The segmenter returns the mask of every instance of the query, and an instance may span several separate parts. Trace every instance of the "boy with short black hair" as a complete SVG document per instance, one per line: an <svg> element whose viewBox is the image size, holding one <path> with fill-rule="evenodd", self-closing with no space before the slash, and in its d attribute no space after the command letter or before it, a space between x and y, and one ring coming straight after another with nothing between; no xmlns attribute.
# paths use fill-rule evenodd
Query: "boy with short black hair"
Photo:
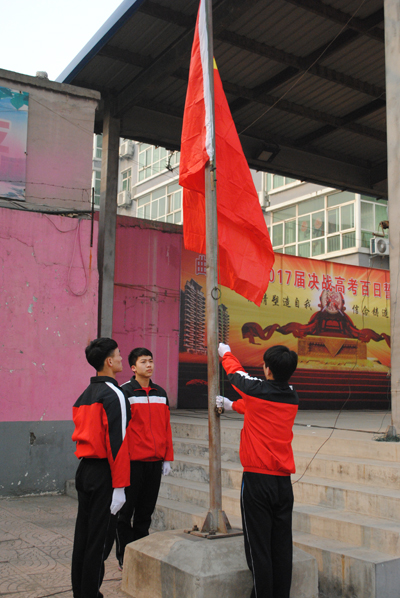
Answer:
<svg viewBox="0 0 400 598"><path fill-rule="evenodd" d="M169 403L166 391L151 380L154 369L153 355L148 349L141 347L132 350L128 359L133 375L130 381L122 385L122 389L131 406L131 420L127 430L127 436L131 462L130 487L126 489L126 502L119 514L117 528L116 554L121 570L126 544L148 535L152 515L157 501L162 474L168 475L171 469L170 463L173 459L172 435L170 421Z"/></svg>
<svg viewBox="0 0 400 598"><path fill-rule="evenodd" d="M229 346L220 343L218 350L224 368L232 385L238 390L242 398L234 402L224 397L217 397L217 406L245 414L240 444L240 458L244 469L241 493L241 507L246 557L249 568L252 572L254 585L251 597L289 598L292 572L292 525L293 493L290 475L296 471L291 444L293 436L292 430L298 407L298 395L288 381L296 369L298 359L296 353L281 345L272 346L264 354L264 380L249 376L231 352Z"/></svg>
<svg viewBox="0 0 400 598"><path fill-rule="evenodd" d="M73 419L76 426L71 440L76 441L76 455L80 460L75 479L78 496L78 512L75 529L71 571L73 594L74 598L101 598L103 594L99 591L104 575L104 562L110 553L115 536L116 522L115 516L125 501L124 488L130 484L130 461L125 431L130 418L129 405L114 376L122 370L122 358L116 342L112 339L103 337L93 340L85 350L87 360L96 370L97 376L91 378L90 384L73 406Z"/></svg>

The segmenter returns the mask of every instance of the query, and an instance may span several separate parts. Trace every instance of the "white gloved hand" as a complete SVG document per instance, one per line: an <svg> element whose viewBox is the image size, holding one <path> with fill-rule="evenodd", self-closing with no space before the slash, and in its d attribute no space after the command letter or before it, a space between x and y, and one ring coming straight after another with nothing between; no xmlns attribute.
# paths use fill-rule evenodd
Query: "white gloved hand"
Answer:
<svg viewBox="0 0 400 598"><path fill-rule="evenodd" d="M218 349L218 353L220 357L222 357L224 356L226 352L231 352L230 346L226 344L220 343L219 344Z"/></svg>
<svg viewBox="0 0 400 598"><path fill-rule="evenodd" d="M110 508L111 514L116 515L122 507L126 501L125 490L124 488L115 488L113 491L112 500Z"/></svg>
<svg viewBox="0 0 400 598"><path fill-rule="evenodd" d="M165 476L170 474L171 470L171 466L169 461L164 461L162 465L162 475L164 475Z"/></svg>
<svg viewBox="0 0 400 598"><path fill-rule="evenodd" d="M223 407L225 411L231 411L232 409L232 403L234 403L227 398L219 395L217 395L216 400L216 406L219 408Z"/></svg>

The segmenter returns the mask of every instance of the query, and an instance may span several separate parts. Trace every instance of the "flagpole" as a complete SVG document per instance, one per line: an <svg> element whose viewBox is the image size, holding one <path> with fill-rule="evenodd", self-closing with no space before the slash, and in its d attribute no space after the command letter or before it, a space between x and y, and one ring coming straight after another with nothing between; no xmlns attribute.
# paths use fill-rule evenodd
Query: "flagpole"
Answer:
<svg viewBox="0 0 400 598"><path fill-rule="evenodd" d="M209 82L211 97L213 131L212 142L214 150L213 159L206 164L205 171L205 202L206 224L206 313L207 347L208 397L209 449L209 483L210 507L201 532L215 532L228 533L231 526L225 514L222 510L221 453L220 420L215 408L216 397L219 393L218 324L218 301L219 297L218 278L218 239L216 189L215 144L214 95L213 58L212 0L205 0L208 44Z"/></svg>

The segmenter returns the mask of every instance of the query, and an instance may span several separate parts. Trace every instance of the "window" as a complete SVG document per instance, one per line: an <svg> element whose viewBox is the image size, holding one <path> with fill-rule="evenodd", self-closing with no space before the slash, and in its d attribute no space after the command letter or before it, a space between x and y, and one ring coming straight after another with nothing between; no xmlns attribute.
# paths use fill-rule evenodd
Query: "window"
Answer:
<svg viewBox="0 0 400 598"><path fill-rule="evenodd" d="M93 171L92 180L92 186L94 189L94 205L99 206L100 204L100 193L101 175L101 171Z"/></svg>
<svg viewBox="0 0 400 598"><path fill-rule="evenodd" d="M141 143L139 146L139 182L142 181L167 169L171 170L176 167L179 163L180 152L176 151L172 152L164 148Z"/></svg>
<svg viewBox="0 0 400 598"><path fill-rule="evenodd" d="M369 196L361 195L361 246L364 247L369 248L370 244L370 240L373 236L372 232L383 232L379 227L379 223L388 219L387 202L383 200L379 201Z"/></svg>
<svg viewBox="0 0 400 598"><path fill-rule="evenodd" d="M266 183L268 193L272 190L278 189L291 184L300 182L295 179L275 174L267 173L266 177L267 177Z"/></svg>
<svg viewBox="0 0 400 598"><path fill-rule="evenodd" d="M132 172L131 168L128 169L122 172L122 191L130 191L131 189L131 172Z"/></svg>
<svg viewBox="0 0 400 598"><path fill-rule="evenodd" d="M182 189L177 182L157 189L152 192L138 198L137 203L137 217L178 224L182 224Z"/></svg>
<svg viewBox="0 0 400 598"><path fill-rule="evenodd" d="M271 215L272 225L272 242L274 250L292 255L298 255L302 257L316 257L356 246L355 221L355 194L346 192L340 192L325 196L314 197L294 205L273 211Z"/></svg>
<svg viewBox="0 0 400 598"><path fill-rule="evenodd" d="M97 159L102 159L102 146L103 136L101 135L95 135L94 144L94 153L93 157Z"/></svg>

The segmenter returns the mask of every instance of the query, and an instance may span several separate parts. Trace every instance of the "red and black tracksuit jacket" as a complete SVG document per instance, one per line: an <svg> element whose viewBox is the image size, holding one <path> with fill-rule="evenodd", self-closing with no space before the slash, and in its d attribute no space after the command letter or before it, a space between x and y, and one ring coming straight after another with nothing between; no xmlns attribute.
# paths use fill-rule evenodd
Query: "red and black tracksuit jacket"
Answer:
<svg viewBox="0 0 400 598"><path fill-rule="evenodd" d="M150 380L148 388L143 388L133 376L130 381L121 386L124 393L130 404L131 412L131 419L127 431L128 446L131 461L173 461L173 452L172 435L170 423L170 414L168 398L165 390Z"/></svg>
<svg viewBox="0 0 400 598"><path fill-rule="evenodd" d="M111 471L113 489L129 486L130 482L130 461L128 445L126 437L126 430L130 417L129 405L116 380L107 376L91 377L90 384L73 406L73 419L76 428L71 439L76 442L76 449L75 454L78 458L99 459L108 459Z"/></svg>
<svg viewBox="0 0 400 598"><path fill-rule="evenodd" d="M246 373L240 363L231 352L226 352L223 358L222 364L228 376L229 381L239 392L243 398L234 402L232 408L236 411L245 415L243 428L241 432L240 453L241 463L245 472L261 473L280 476L287 476L295 472L295 465L291 443L293 436L292 428L298 409L299 398L296 391L289 384L255 378Z"/></svg>

